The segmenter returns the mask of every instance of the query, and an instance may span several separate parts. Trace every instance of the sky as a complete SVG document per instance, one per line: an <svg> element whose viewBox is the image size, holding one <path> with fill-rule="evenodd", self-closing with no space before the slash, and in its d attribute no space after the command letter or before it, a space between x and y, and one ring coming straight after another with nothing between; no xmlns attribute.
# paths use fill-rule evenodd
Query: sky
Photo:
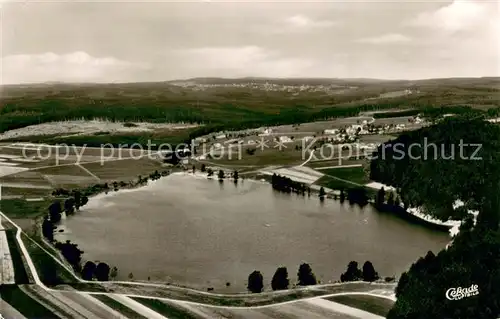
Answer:
<svg viewBox="0 0 500 319"><path fill-rule="evenodd" d="M408 1L245 1L158 1L154 2L124 1L18 1L0 0L1 55L1 77L4 84L57 81L70 82L132 82L161 81L199 77L300 77L410 79L461 77L500 76L500 0Z"/></svg>

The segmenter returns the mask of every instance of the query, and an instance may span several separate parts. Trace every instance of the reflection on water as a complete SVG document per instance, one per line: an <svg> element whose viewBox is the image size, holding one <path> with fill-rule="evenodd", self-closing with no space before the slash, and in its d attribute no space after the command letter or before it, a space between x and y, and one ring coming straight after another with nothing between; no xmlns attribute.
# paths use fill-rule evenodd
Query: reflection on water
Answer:
<svg viewBox="0 0 500 319"><path fill-rule="evenodd" d="M140 189L114 192L91 199L89 204L78 213L63 221L65 232L56 234L59 240L71 239L85 251L84 258L105 261L119 269L119 279L126 280L130 272L138 279L162 280L204 289L210 287L241 291L245 289L247 276L254 270L261 270L267 285L278 266L287 266L291 280L295 281L299 263L309 262L319 280L324 283L337 280L352 259L361 264L367 260L371 261L381 276L397 276L419 257L429 250L436 252L445 247L449 240L448 234L426 229L390 215L376 212L369 207L361 208L331 200L321 203L315 195L310 197L277 193L267 184L245 180L236 185L231 181L225 181L222 185L217 181L179 175L171 175ZM230 288L225 287L226 282L232 283Z"/></svg>

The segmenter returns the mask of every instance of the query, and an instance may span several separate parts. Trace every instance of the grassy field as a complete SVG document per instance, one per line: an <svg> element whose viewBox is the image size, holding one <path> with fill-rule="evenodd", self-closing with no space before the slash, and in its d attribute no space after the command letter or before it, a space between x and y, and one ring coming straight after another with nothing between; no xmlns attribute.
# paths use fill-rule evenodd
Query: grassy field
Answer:
<svg viewBox="0 0 500 319"><path fill-rule="evenodd" d="M24 234L22 234L21 237L25 245L36 268L41 281L50 286L55 285L66 283L71 283L77 280L65 269L59 264L50 256L37 245L34 241L29 238Z"/></svg>
<svg viewBox="0 0 500 319"><path fill-rule="evenodd" d="M329 297L325 298L325 299L359 309L375 314L385 317L388 313L394 304L394 301L389 300L384 298L380 298L372 296L360 295L346 295L342 296L337 296Z"/></svg>
<svg viewBox="0 0 500 319"><path fill-rule="evenodd" d="M350 188L358 186L367 184L369 180L363 168L364 167L346 167L342 168L335 168L318 170L325 175L318 180L315 184L319 185L336 190Z"/></svg>
<svg viewBox="0 0 500 319"><path fill-rule="evenodd" d="M141 319L147 319L147 317L145 317L136 312L128 307L113 299L105 295L103 295L95 294L91 296L99 300L111 308L117 311L122 314L126 317L128 318Z"/></svg>
<svg viewBox="0 0 500 319"><path fill-rule="evenodd" d="M352 181L352 182L364 185L370 182L368 175L365 171L363 167L346 167L342 168L321 169L320 172L326 175L334 176L342 179Z"/></svg>
<svg viewBox="0 0 500 319"><path fill-rule="evenodd" d="M314 183L314 184L322 186L328 188L336 190L345 189L362 186L370 182L368 176L363 167L346 167L342 168L338 168L324 169L318 171L326 174ZM375 195L377 191L373 188L365 187L367 191L367 195L371 198Z"/></svg>
<svg viewBox="0 0 500 319"><path fill-rule="evenodd" d="M2 187L2 196L8 197L9 196L17 197L22 198L37 198L46 196L50 195L51 191L50 189L41 189L26 187L27 188L15 187L4 187L6 186Z"/></svg>
<svg viewBox="0 0 500 319"><path fill-rule="evenodd" d="M283 148L280 152L277 148L273 148L273 144L270 143L270 148L261 149L257 149L253 155L249 155L243 148L239 158L236 148L233 154L230 160L227 153L224 157L207 159L207 161L218 164L226 165L247 166L258 166L260 167L272 165L295 165L303 162L308 158L303 158L302 151L295 149L294 144L287 145L287 148Z"/></svg>
<svg viewBox="0 0 500 319"><path fill-rule="evenodd" d="M46 200L44 201L37 201L29 202L22 199L9 199L5 200L0 200L0 210L6 215L11 218L35 218L47 213L50 202Z"/></svg>
<svg viewBox="0 0 500 319"><path fill-rule="evenodd" d="M313 168L332 167L352 165L363 165L367 163L367 160L363 159L349 158L351 159L348 158L344 159L335 159L323 161L311 161L306 164L306 166Z"/></svg>
<svg viewBox="0 0 500 319"><path fill-rule="evenodd" d="M346 189L358 186L358 185L344 181L338 180L328 176L324 176L317 180L314 184L322 186L326 188L332 189L335 190Z"/></svg>
<svg viewBox="0 0 500 319"><path fill-rule="evenodd" d="M33 299L27 295L16 285L2 285L0 288L0 292L1 298L16 309L27 318L52 318L56 319L60 317L55 315L49 310Z"/></svg>
<svg viewBox="0 0 500 319"><path fill-rule="evenodd" d="M103 181L125 181L136 180L139 175L145 176L148 175L156 170L162 170L162 163L158 160L146 158L139 159L125 159L123 160L98 163L81 164L81 166L93 173Z"/></svg>
<svg viewBox="0 0 500 319"><path fill-rule="evenodd" d="M158 300L149 299L145 298L131 298L136 301L141 303L146 306L170 319L198 319L196 317L178 307L174 306Z"/></svg>

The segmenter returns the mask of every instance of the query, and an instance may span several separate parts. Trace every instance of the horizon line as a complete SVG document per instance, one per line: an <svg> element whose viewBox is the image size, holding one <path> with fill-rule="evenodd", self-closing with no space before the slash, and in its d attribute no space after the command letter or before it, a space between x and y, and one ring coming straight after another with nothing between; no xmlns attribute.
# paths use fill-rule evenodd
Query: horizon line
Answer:
<svg viewBox="0 0 500 319"><path fill-rule="evenodd" d="M95 85L118 84L129 84L152 83L161 83L184 82L206 79L219 80L298 80L322 80L329 81L327 80L348 81L373 81L396 82L406 81L407 82L417 81L440 80L463 79L500 79L500 76L465 76L445 77L429 78L407 79L399 78L401 79L391 79L363 77L344 78L338 77L265 77L257 76L235 77L198 76L200 77L194 77L182 79L147 81L136 81L114 82L91 82L63 81L55 81L33 82L0 84L0 87L7 86L46 85L64 84L73 85L87 85L91 84Z"/></svg>

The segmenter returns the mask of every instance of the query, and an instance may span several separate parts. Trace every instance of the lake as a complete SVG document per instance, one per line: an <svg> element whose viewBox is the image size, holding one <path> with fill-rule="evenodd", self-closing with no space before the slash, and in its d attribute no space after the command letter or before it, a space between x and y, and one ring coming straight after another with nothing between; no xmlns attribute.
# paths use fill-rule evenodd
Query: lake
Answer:
<svg viewBox="0 0 500 319"><path fill-rule="evenodd" d="M275 192L269 184L241 179L237 185L229 181L220 182L182 173L168 176L139 189L118 191L96 196L79 212L62 221L60 228L65 229L65 233L56 233L56 239L74 241L84 252L84 259L103 261L119 269L118 279L127 280L129 272L137 279L168 282L203 289L211 287L220 292L244 291L249 273L255 270L261 271L268 286L277 266L287 266L291 282L295 282L299 263L308 262L321 283L338 280L352 259L361 265L369 259L381 276L398 276L429 249L437 253L450 241L449 234L409 223L390 214L380 213L369 206L361 208L329 199L322 204L314 194L310 197Z"/></svg>

